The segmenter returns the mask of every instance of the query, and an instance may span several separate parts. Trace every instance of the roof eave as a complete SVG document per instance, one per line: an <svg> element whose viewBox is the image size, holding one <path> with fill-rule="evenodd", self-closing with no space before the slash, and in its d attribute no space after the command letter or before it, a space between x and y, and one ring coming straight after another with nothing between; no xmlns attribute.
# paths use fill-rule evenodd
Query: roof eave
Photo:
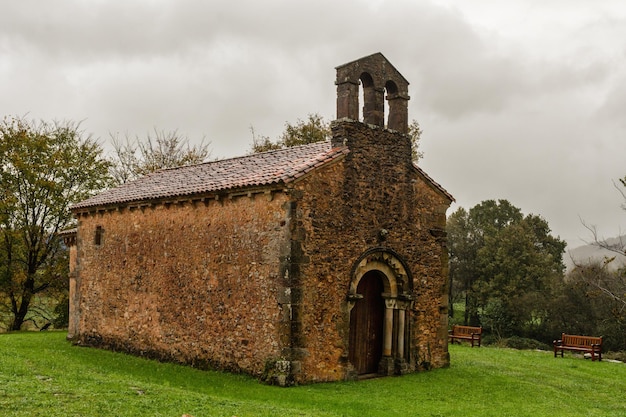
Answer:
<svg viewBox="0 0 626 417"><path fill-rule="evenodd" d="M455 198L442 186L431 178L426 172L419 167L413 163L413 167L416 171L427 183L430 187L450 201L450 203L456 202Z"/></svg>
<svg viewBox="0 0 626 417"><path fill-rule="evenodd" d="M225 199L230 199L241 196L250 196L258 194L281 192L285 190L286 184L284 181L280 180L267 184L227 188L210 191L150 198L128 200L104 204L98 204L82 205L70 207L70 211L76 216L82 214L112 211L129 208L141 208L154 207L160 205L183 204L187 202L196 203L200 202L205 203L212 201L219 201Z"/></svg>

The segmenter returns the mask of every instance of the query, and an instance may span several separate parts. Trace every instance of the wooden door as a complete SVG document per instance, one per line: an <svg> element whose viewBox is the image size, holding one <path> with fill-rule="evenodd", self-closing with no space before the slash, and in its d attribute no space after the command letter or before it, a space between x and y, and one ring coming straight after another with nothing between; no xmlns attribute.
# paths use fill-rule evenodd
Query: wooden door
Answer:
<svg viewBox="0 0 626 417"><path fill-rule="evenodd" d="M382 295L384 289L382 280L378 272L370 271L361 278L357 288L357 293L363 295L363 298L357 301L351 312L350 323L350 340L349 359L360 375L365 374L376 373L382 356L383 340L383 326L385 305Z"/></svg>

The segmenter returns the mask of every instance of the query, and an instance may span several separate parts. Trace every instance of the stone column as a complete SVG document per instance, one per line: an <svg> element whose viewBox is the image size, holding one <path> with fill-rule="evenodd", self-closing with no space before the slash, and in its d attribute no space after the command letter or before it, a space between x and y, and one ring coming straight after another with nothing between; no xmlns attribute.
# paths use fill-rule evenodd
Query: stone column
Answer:
<svg viewBox="0 0 626 417"><path fill-rule="evenodd" d="M339 80L336 82L337 88L337 119L347 118L353 120L358 120L359 116L358 102L359 98L359 84L346 79L344 80Z"/></svg>
<svg viewBox="0 0 626 417"><path fill-rule="evenodd" d="M395 371L394 359L392 356L393 334L393 313L396 306L396 299L391 298L389 294L382 294L385 301L385 313L383 329L383 348L382 357L379 366L379 374L384 375L393 375Z"/></svg>
<svg viewBox="0 0 626 417"><path fill-rule="evenodd" d="M364 88L363 120L364 123L370 124L382 127L384 126L385 119L384 114L384 89L370 87L368 88Z"/></svg>
<svg viewBox="0 0 626 417"><path fill-rule="evenodd" d="M404 359L404 347L405 325L405 317L406 309L399 309L398 314L398 323L397 346L397 352L396 357L399 358Z"/></svg>
<svg viewBox="0 0 626 417"><path fill-rule="evenodd" d="M397 304L398 311L397 326L398 330L396 342L395 373L400 375L408 373L410 371L409 366L409 355L406 355L405 350L405 336L407 324L407 311L409 311L413 304L412 297L408 294L399 294Z"/></svg>
<svg viewBox="0 0 626 417"><path fill-rule="evenodd" d="M392 356L393 328L393 315L395 300L388 297L385 301L386 310L385 308L384 328L383 331L384 335L383 356Z"/></svg>
<svg viewBox="0 0 626 417"><path fill-rule="evenodd" d="M404 134L408 134L408 103L409 97L397 94L395 95L387 96L389 107L389 113L387 123L387 128L398 131Z"/></svg>

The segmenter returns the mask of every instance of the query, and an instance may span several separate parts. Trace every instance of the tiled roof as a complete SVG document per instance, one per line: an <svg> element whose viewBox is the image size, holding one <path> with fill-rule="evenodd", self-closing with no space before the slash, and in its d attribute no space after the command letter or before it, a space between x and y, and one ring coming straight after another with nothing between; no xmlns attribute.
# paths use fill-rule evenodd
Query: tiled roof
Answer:
<svg viewBox="0 0 626 417"><path fill-rule="evenodd" d="M149 200L173 198L192 195L209 193L240 188L285 184L295 180L312 170L348 152L346 147L332 148L330 142L319 142L317 143L211 162L195 165L162 170L150 174L99 194L72 206L72 210L76 210L94 207L111 206Z"/></svg>
<svg viewBox="0 0 626 417"><path fill-rule="evenodd" d="M78 229L75 227L72 228L63 230L58 232L57 235L60 236L68 236L76 234Z"/></svg>

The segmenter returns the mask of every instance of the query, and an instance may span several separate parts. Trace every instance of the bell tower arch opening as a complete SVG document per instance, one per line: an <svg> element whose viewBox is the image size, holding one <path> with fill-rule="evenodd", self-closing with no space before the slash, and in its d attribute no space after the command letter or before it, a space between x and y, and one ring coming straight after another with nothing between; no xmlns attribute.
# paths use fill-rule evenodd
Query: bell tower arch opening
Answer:
<svg viewBox="0 0 626 417"><path fill-rule="evenodd" d="M368 73L362 73L360 77L360 82L362 87L363 95L362 107L363 123L374 125L383 127L384 123L384 89L383 89L376 85L372 76Z"/></svg>
<svg viewBox="0 0 626 417"><path fill-rule="evenodd" d="M391 108L392 98L398 96L398 88L396 84L392 81L387 81L385 84L385 94L384 107L385 123L385 127L391 129L396 124L394 121L394 117L398 118L397 117L397 108Z"/></svg>

